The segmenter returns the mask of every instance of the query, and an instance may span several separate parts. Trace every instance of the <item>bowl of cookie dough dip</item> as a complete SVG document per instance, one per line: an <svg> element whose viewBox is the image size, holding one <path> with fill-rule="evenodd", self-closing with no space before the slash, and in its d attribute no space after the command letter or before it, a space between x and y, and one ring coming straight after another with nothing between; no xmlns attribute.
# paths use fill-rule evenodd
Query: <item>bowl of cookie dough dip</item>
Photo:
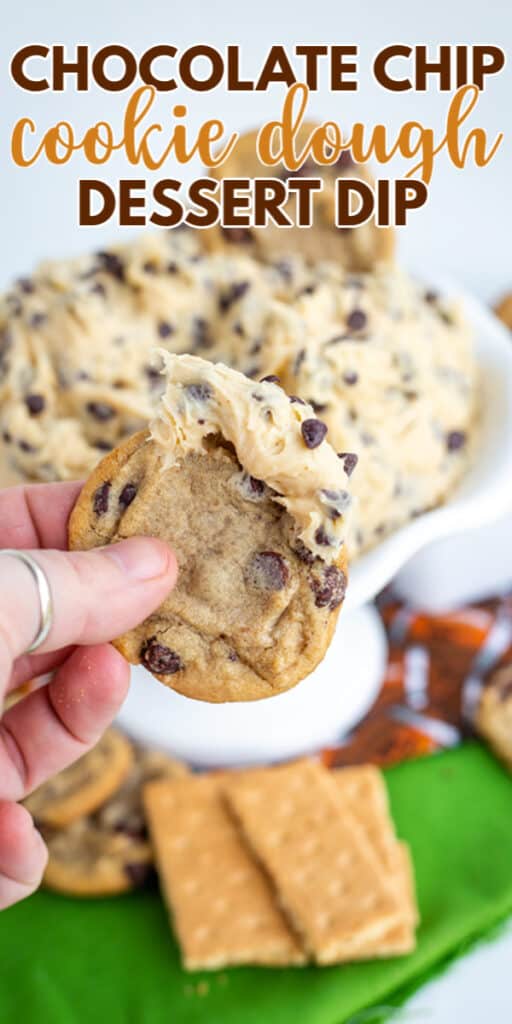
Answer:
<svg viewBox="0 0 512 1024"><path fill-rule="evenodd" d="M293 690L263 701L219 706L186 699L155 681L142 667L133 668L132 687L119 721L135 736L203 766L280 759L337 742L367 712L380 687L387 645L371 600L392 579L416 605L443 600L443 581L457 573L460 600L464 595L464 565L451 563L451 538L467 535L467 565L475 564L470 531L504 514L512 503L512 347L502 328L479 303L444 281L426 286L389 262L368 273L343 270L340 263L305 263L298 255L273 261L236 245L211 251L191 232L161 232L140 237L129 244L72 260L45 264L20 281L0 301L0 432L3 460L10 474L37 481L87 477L103 454L148 423L160 394L160 378L152 360L155 347L226 363L256 379L276 373L289 395L310 401L339 454L355 456L350 483L354 499L349 551L351 563L348 593L333 642L320 666Z"/></svg>

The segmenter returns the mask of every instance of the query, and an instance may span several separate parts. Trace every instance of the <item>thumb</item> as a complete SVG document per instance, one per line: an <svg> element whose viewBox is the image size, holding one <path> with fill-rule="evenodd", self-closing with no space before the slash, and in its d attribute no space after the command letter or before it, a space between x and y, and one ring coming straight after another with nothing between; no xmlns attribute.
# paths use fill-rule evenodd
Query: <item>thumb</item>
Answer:
<svg viewBox="0 0 512 1024"><path fill-rule="evenodd" d="M124 540L117 544L84 552L65 552L50 550L40 550L28 552L39 564L48 578L53 604L53 622L48 636L39 651L53 651L68 645L90 645L108 641L136 625L157 608L174 585L177 575L176 557L165 543L152 538L137 537ZM0 557L0 578L3 584L0 594L0 644L13 661L24 652L33 640L39 627L40 609L37 588L29 569L15 556L5 555Z"/></svg>

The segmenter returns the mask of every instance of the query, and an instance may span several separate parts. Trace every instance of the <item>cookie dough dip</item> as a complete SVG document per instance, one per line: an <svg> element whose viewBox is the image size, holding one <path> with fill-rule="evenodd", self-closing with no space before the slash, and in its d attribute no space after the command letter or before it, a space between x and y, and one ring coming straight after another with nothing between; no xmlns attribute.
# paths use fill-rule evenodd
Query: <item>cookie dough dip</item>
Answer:
<svg viewBox="0 0 512 1024"><path fill-rule="evenodd" d="M302 320L307 343L298 349L284 376L285 387L310 402L329 428L329 437L337 451L358 452L359 462L352 481L354 508L348 553L353 557L370 548L406 522L444 501L467 469L478 432L478 372L473 352L471 331L458 305L423 285L395 267L380 267L371 274L321 280L302 292L295 304L295 312Z"/></svg>
<svg viewBox="0 0 512 1024"><path fill-rule="evenodd" d="M327 426L307 403L285 392L274 375L257 383L228 367L192 356L161 353L167 386L148 430L138 433L103 459L87 482L69 521L70 548L86 549L134 535L156 536L168 541L176 553L179 569L178 584L154 614L115 643L132 664L142 663L158 680L190 697L215 702L264 698L290 688L315 668L328 647L346 588L345 538L351 501L348 485L355 458L352 454L339 456L329 443Z"/></svg>

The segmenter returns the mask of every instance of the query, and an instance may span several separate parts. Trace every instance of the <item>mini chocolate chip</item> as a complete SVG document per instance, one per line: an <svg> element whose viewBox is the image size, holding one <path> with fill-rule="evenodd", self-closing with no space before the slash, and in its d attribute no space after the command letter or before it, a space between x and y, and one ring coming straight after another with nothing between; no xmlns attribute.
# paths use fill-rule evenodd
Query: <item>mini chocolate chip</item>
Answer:
<svg viewBox="0 0 512 1024"><path fill-rule="evenodd" d="M151 870L151 865L147 863L142 863L136 862L134 863L128 863L124 865L124 871L134 886L141 886L147 879Z"/></svg>
<svg viewBox="0 0 512 1024"><path fill-rule="evenodd" d="M260 383L273 383L279 385L281 384L279 377L273 374L264 376L260 379Z"/></svg>
<svg viewBox="0 0 512 1024"><path fill-rule="evenodd" d="M24 440L20 440L18 443L20 450L28 454L34 454L37 449L32 445L28 442Z"/></svg>
<svg viewBox="0 0 512 1024"><path fill-rule="evenodd" d="M9 444L12 442L12 436L7 430L3 431L2 436L4 443Z"/></svg>
<svg viewBox="0 0 512 1024"><path fill-rule="evenodd" d="M304 400L298 396L294 395L289 395L289 399L292 404L299 404L304 405L306 404Z"/></svg>
<svg viewBox="0 0 512 1024"><path fill-rule="evenodd" d="M434 290L430 289L424 292L424 298L427 303L432 304L436 302L439 298L439 293Z"/></svg>
<svg viewBox="0 0 512 1024"><path fill-rule="evenodd" d="M144 372L149 381L151 390L163 385L163 379L161 374L159 370L155 368L150 366L144 367Z"/></svg>
<svg viewBox="0 0 512 1024"><path fill-rule="evenodd" d="M93 498L93 509L95 514L99 516L104 514L107 512L109 501L109 496L111 488L111 481L106 481L98 487L94 493Z"/></svg>
<svg viewBox="0 0 512 1024"><path fill-rule="evenodd" d="M115 410L108 404L101 402L89 402L86 406L87 412L96 419L101 422L105 422L111 419L115 416Z"/></svg>
<svg viewBox="0 0 512 1024"><path fill-rule="evenodd" d="M202 318L195 318L193 329L193 341L195 349L210 349L213 345L213 340L210 333L210 327L208 321Z"/></svg>
<svg viewBox="0 0 512 1024"><path fill-rule="evenodd" d="M306 357L306 351L304 348L300 350L295 358L292 371L294 375L297 375Z"/></svg>
<svg viewBox="0 0 512 1024"><path fill-rule="evenodd" d="M343 375L343 382L349 386L353 386L358 383L359 378L358 373L354 371L346 371Z"/></svg>
<svg viewBox="0 0 512 1024"><path fill-rule="evenodd" d="M313 295L316 290L316 286L312 283L301 288L297 294L297 299L303 295Z"/></svg>
<svg viewBox="0 0 512 1024"><path fill-rule="evenodd" d="M108 452L112 450L113 446L112 444L102 439L100 439L94 442L94 446L97 450Z"/></svg>
<svg viewBox="0 0 512 1024"><path fill-rule="evenodd" d="M458 430L453 430L446 435L446 444L448 452L454 452L462 449L466 445L467 437L466 432Z"/></svg>
<svg viewBox="0 0 512 1024"><path fill-rule="evenodd" d="M284 558L279 553L272 551L263 551L255 554L248 565L245 574L247 581L259 589L273 591L282 590L287 584L289 577L289 568Z"/></svg>
<svg viewBox="0 0 512 1024"><path fill-rule="evenodd" d="M313 449L319 446L323 441L327 434L327 426L321 420L310 418L303 421L301 425L301 430L304 441L306 445L309 449Z"/></svg>
<svg viewBox="0 0 512 1024"><path fill-rule="evenodd" d="M120 494L119 499L119 505L124 509L128 507L134 499L137 493L137 486L133 483L130 482L125 485Z"/></svg>
<svg viewBox="0 0 512 1024"><path fill-rule="evenodd" d="M173 275L177 273L178 273L178 266L176 262L172 261L167 264L167 265L166 269L168 273Z"/></svg>
<svg viewBox="0 0 512 1024"><path fill-rule="evenodd" d="M232 244L245 244L252 241L252 233L248 228L240 227L235 228L222 228L221 231L226 241Z"/></svg>
<svg viewBox="0 0 512 1024"><path fill-rule="evenodd" d="M196 401L204 402L210 399L213 393L211 386L206 383L195 383L187 385L186 391L190 398Z"/></svg>
<svg viewBox="0 0 512 1024"><path fill-rule="evenodd" d="M328 403L319 403L312 399L309 399L309 403L313 409L317 413L321 413L325 412L328 408Z"/></svg>
<svg viewBox="0 0 512 1024"><path fill-rule="evenodd" d="M20 278L17 282L19 289L25 294L30 294L34 292L35 288L33 281L29 278Z"/></svg>
<svg viewBox="0 0 512 1024"><path fill-rule="evenodd" d="M277 261L274 265L275 268L284 280L288 283L292 281L293 276L292 267L290 263L285 260L280 260L282 261Z"/></svg>
<svg viewBox="0 0 512 1024"><path fill-rule="evenodd" d="M344 461L344 470L347 476L350 477L357 464L358 460L358 456L353 453L349 453L341 452L343 453L338 453L338 457Z"/></svg>
<svg viewBox="0 0 512 1024"><path fill-rule="evenodd" d="M44 396L40 394L33 393L26 396L25 399L25 403L30 414L34 416L40 414L44 410L46 402Z"/></svg>
<svg viewBox="0 0 512 1024"><path fill-rule="evenodd" d="M175 329L174 329L173 325L166 321L160 321L157 327L158 333L161 338L166 338L173 334Z"/></svg>
<svg viewBox="0 0 512 1024"><path fill-rule="evenodd" d="M323 526L319 526L315 532L314 538L316 543L320 546L332 546L332 540L327 534Z"/></svg>
<svg viewBox="0 0 512 1024"><path fill-rule="evenodd" d="M100 263L100 269L114 277L119 281L124 282L125 276L125 270L123 262L117 254L107 251L101 251L97 253L97 258Z"/></svg>
<svg viewBox="0 0 512 1024"><path fill-rule="evenodd" d="M356 331L363 329L367 323L367 315L362 309L353 309L347 318L347 324L350 329Z"/></svg>
<svg viewBox="0 0 512 1024"><path fill-rule="evenodd" d="M160 675L171 675L183 669L183 665L181 659L177 653L166 646L158 642L157 637L151 637L148 641L143 644L140 653L141 661L150 671Z"/></svg>
<svg viewBox="0 0 512 1024"><path fill-rule="evenodd" d="M158 268L154 261L146 261L143 265L143 271L148 274L155 274Z"/></svg>
<svg viewBox="0 0 512 1024"><path fill-rule="evenodd" d="M311 577L311 585L315 598L315 605L318 607L327 607L332 611L341 604L345 596L347 583L345 574L335 566L331 565L324 568L320 577Z"/></svg>
<svg viewBox="0 0 512 1024"><path fill-rule="evenodd" d="M40 327L47 319L47 315L42 312L36 312L31 316L30 321L30 325L35 328Z"/></svg>
<svg viewBox="0 0 512 1024"><path fill-rule="evenodd" d="M97 294L103 297L106 295L106 290L104 286L101 282L96 282L90 289L90 293Z"/></svg>
<svg viewBox="0 0 512 1024"><path fill-rule="evenodd" d="M236 662L239 660L236 651L232 650L230 650L228 654L228 660L232 662Z"/></svg>
<svg viewBox="0 0 512 1024"><path fill-rule="evenodd" d="M297 539L293 550L300 560L306 564L311 565L315 562L316 558L312 551L304 544L302 540Z"/></svg>
<svg viewBox="0 0 512 1024"><path fill-rule="evenodd" d="M252 476L248 475L247 480L247 484L251 493L260 495L264 493L265 487L264 481L257 479Z"/></svg>
<svg viewBox="0 0 512 1024"><path fill-rule="evenodd" d="M240 337L242 337L246 334L243 325L239 322L237 322L232 325L232 331ZM251 349L249 354L253 354L253 349ZM261 345L256 350L258 352Z"/></svg>
<svg viewBox="0 0 512 1024"><path fill-rule="evenodd" d="M234 303L241 299L250 287L250 282L248 281L234 282L225 293L219 297L218 303L220 311L224 313L228 311Z"/></svg>

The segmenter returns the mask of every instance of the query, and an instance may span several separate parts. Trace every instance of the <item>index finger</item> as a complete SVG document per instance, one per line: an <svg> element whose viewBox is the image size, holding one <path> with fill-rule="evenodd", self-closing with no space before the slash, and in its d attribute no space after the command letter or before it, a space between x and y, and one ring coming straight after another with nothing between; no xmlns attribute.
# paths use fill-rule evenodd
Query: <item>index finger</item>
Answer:
<svg viewBox="0 0 512 1024"><path fill-rule="evenodd" d="M80 481L59 483L24 485L0 490L0 547L22 549L49 548L67 550L67 525L70 514L83 485Z"/></svg>

